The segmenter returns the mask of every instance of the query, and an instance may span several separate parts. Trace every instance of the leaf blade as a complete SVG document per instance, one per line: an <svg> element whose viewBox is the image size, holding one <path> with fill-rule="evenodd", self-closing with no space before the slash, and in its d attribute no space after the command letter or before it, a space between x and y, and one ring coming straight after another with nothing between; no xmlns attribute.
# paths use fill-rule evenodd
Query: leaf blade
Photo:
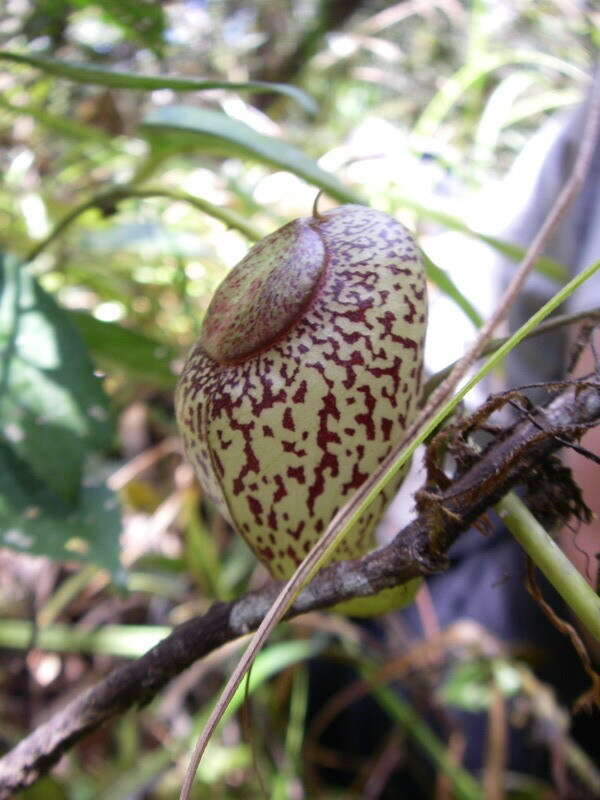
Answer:
<svg viewBox="0 0 600 800"><path fill-rule="evenodd" d="M9 51L0 51L0 59L30 66L41 70L56 77L63 78L76 82L113 88L149 91L164 89L180 92L203 91L211 89L224 89L234 91L247 91L259 93L275 92L291 98L310 114L318 112L314 99L297 87L285 84L260 81L248 81L236 82L214 79L202 79L174 76L146 75L138 75L79 62L69 62L53 58Z"/></svg>
<svg viewBox="0 0 600 800"><path fill-rule="evenodd" d="M258 133L241 121L232 118L221 112L180 105L153 110L143 121L141 131L157 145L180 153L182 149L194 150L200 148L204 151L227 156L233 156L257 160L270 166L288 171L327 192L331 196L345 203L363 203L361 199L341 183L335 176L319 167L314 161L293 146L274 137Z"/></svg>

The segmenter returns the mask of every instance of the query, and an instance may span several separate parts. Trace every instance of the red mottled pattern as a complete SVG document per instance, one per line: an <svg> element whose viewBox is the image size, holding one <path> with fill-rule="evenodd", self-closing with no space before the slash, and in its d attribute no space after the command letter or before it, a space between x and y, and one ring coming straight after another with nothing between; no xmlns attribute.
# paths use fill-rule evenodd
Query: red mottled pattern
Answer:
<svg viewBox="0 0 600 800"><path fill-rule="evenodd" d="M423 266L412 237L404 227L388 215L360 206L342 206L314 219L297 220L261 241L229 275L210 304L201 339L191 350L179 382L176 399L178 419L188 455L208 496L240 533L275 577L289 577L337 512L398 441L415 412L420 389L426 317L426 290ZM357 557L373 547L374 529L402 476L372 504L336 551L335 558ZM281 287L275 292L275 276ZM311 254L319 260L309 264Z"/></svg>

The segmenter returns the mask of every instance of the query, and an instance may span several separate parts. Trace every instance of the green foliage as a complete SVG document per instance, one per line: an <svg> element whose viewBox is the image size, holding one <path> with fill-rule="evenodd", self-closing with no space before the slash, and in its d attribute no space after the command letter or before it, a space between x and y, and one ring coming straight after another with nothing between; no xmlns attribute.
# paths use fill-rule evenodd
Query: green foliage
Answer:
<svg viewBox="0 0 600 800"><path fill-rule="evenodd" d="M306 111L312 114L316 113L316 105L310 96L295 87L282 84L259 81L236 82L172 76L150 75L141 75L104 68L92 64L68 62L52 58L7 51L0 51L0 60L6 60L35 67L48 74L87 85L97 85L113 88L149 91L161 89L167 89L179 92L204 91L214 89L226 89L234 91L260 92L274 92L286 95L294 100ZM121 4L114 2L115 7Z"/></svg>
<svg viewBox="0 0 600 800"><path fill-rule="evenodd" d="M124 36L145 45L159 54L162 50L166 19L161 4L150 0L78 0L37 0L34 10L27 19L25 29L31 39L49 32L54 33L60 31L66 19L73 11L89 8L98 10L103 18L119 27Z"/></svg>
<svg viewBox="0 0 600 800"><path fill-rule="evenodd" d="M4 257L0 263L0 417L2 421L2 438L0 442L0 528L3 543L34 553L44 553L60 559L77 552L78 547L68 548L71 541L85 539L86 557L114 570L118 564L119 517L116 500L106 488L83 486L83 469L88 454L108 448L112 434L108 401L83 344L67 316L21 264L11 257Z"/></svg>
<svg viewBox="0 0 600 800"><path fill-rule="evenodd" d="M301 151L279 139L258 133L243 122L234 119L221 112L185 106L170 106L150 113L143 121L142 131L152 142L154 147L162 156L166 154L199 151L208 153L256 160L269 166L286 170L321 188L342 202L361 202L360 198L348 189L334 176L322 169Z"/></svg>
<svg viewBox="0 0 600 800"><path fill-rule="evenodd" d="M131 379L167 389L173 389L176 377L173 370L173 362L179 354L172 346L154 339L138 331L130 329L118 324L99 320L88 313L80 311L70 311L69 316L76 326L83 341L96 360L107 369L115 371Z"/></svg>
<svg viewBox="0 0 600 800"><path fill-rule="evenodd" d="M0 218L5 256L0 264L0 544L14 551L53 559L42 580L31 579L22 597L8 568L0 581L0 645L9 651L3 677L10 699L5 738L17 741L36 709L69 692L80 674L106 674L106 657L135 658L178 624L216 600L233 598L263 580L244 542L234 539L191 481L176 446L171 397L179 362L196 335L215 286L251 243L292 217L308 215L318 188L327 194L320 202L364 202L401 216L425 235L439 230L460 232L517 261L523 249L465 221L452 198L503 176L530 135L555 108L569 107L582 97L588 60L587 37L598 37L592 16L557 14L551 4L487 3L433 5L425 15L416 4L358 3L342 29L333 29L336 3L307 0L300 13L294 3L163 3L144 0L23 0L0 8L2 79L0 106ZM449 782L456 797L480 797L479 782L455 761L410 700L377 683L376 673L395 652L381 641L372 660L367 641L347 622L334 637L308 632L288 642L289 628L258 659L252 675L256 759L272 797L315 796L328 800L340 794L312 784L306 744L307 676L301 662L327 650L362 669L373 694L395 725ZM216 688L240 653L234 649L214 654L147 708L105 728L89 747L74 751L58 775L27 791L26 797L118 798L137 794L166 800L177 796L191 736L207 717ZM244 698L239 694L201 769L196 792L220 800L262 797L249 745L235 716ZM426 669L418 671L435 703L486 713L496 688L506 701L526 690L517 661L507 658L458 663L439 694ZM425 256L432 298L443 292L476 327L484 316L455 273ZM364 796L367 775L380 774L383 761L356 764L356 782L343 796ZM558 284L567 281L566 267L543 257L536 268ZM590 787L598 775L568 741L569 766L584 764ZM530 800L551 790L523 784L519 796ZM60 665L54 681L35 665L45 660ZM469 284L477 281L480 264L463 264ZM115 576L130 593L125 601L114 594ZM21 679L25 649L29 681Z"/></svg>
<svg viewBox="0 0 600 800"><path fill-rule="evenodd" d="M443 686L442 693L445 702L467 711L478 712L489 708L493 689L497 687L505 697L512 697L520 690L521 686L520 676L516 668L508 662L500 659L493 660L485 659L479 659L456 664Z"/></svg>

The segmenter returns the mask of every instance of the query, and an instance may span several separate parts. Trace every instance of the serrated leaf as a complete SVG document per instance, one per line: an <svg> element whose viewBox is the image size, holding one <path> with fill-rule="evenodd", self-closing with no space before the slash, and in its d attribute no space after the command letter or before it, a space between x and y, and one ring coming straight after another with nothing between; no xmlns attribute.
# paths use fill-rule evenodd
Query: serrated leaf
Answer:
<svg viewBox="0 0 600 800"><path fill-rule="evenodd" d="M40 286L27 270L14 260L0 257L0 437L26 465L33 475L66 502L74 502L79 490L84 459L89 451L106 447L110 440L111 430L107 400L80 337L68 316Z"/></svg>
<svg viewBox="0 0 600 800"><path fill-rule="evenodd" d="M158 149L180 153L184 150L199 150L220 155L252 159L276 168L288 171L319 187L341 202L358 203L364 202L340 182L335 176L319 167L314 161L293 146L274 137L260 134L241 121L231 118L222 112L186 106L171 106L152 111L144 120L141 127L141 133L151 139Z"/></svg>
<svg viewBox="0 0 600 800"><path fill-rule="evenodd" d="M28 65L52 75L88 85L98 85L115 88L151 91L161 89L186 92L214 89L224 89L234 91L247 91L259 93L277 93L285 95L294 100L309 113L315 114L317 110L316 102L303 91L291 85L259 81L250 81L234 82L222 80L156 75L141 75L99 67L91 64L65 61L31 54L8 51L0 51L0 59Z"/></svg>
<svg viewBox="0 0 600 800"><path fill-rule="evenodd" d="M173 361L179 354L174 348L167 344L115 323L101 321L86 312L70 310L69 315L77 327L85 343L94 357L109 368L125 371L130 378L166 388L174 388L176 377L172 368Z"/></svg>

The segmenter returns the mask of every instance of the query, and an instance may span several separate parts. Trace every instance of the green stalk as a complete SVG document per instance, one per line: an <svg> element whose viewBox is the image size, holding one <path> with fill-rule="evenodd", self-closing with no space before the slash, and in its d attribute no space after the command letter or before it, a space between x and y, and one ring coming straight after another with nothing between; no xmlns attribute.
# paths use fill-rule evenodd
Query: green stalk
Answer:
<svg viewBox="0 0 600 800"><path fill-rule="evenodd" d="M443 773L450 781L452 786L453 796L459 800L483 800L483 791L476 781L466 769L458 765L450 758L444 745L431 729L399 694L386 686L373 686L372 692L380 704L387 712L423 750L431 760L439 772Z"/></svg>
<svg viewBox="0 0 600 800"><path fill-rule="evenodd" d="M600 598L516 494L510 492L496 506L497 512L511 533L565 601L573 612L596 640L600 641Z"/></svg>
<svg viewBox="0 0 600 800"><path fill-rule="evenodd" d="M25 258L26 262L32 261L51 244L80 216L87 211L94 208L102 208L129 198L145 198L164 197L177 202L184 202L201 211L219 220L228 227L239 231L252 241L260 240L262 233L234 212L224 207L217 206L199 197L182 191L159 187L150 187L139 189L129 185L124 185L105 190L95 195L74 208L65 215L45 238L31 249ZM136 181L142 180L138 174Z"/></svg>

